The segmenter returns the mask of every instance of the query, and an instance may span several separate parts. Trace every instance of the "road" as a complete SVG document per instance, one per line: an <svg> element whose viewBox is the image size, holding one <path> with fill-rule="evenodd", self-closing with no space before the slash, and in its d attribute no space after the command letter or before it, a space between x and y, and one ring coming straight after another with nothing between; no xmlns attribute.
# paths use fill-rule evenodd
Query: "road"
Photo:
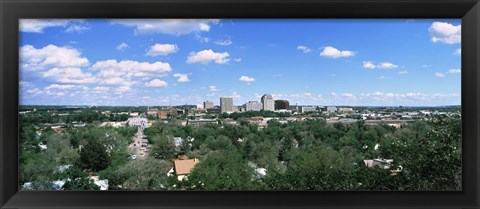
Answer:
<svg viewBox="0 0 480 209"><path fill-rule="evenodd" d="M139 127L137 128L137 132L132 138L132 142L133 143L129 144L128 148L131 153L136 156L136 159L134 160L141 160L145 159L148 154L149 148L147 147L148 145L148 140L144 138L143 128Z"/></svg>

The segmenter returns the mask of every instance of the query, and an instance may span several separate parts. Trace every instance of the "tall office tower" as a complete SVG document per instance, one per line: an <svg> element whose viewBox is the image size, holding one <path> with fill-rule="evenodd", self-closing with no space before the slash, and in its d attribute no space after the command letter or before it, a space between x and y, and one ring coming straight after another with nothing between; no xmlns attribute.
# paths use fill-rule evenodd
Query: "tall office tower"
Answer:
<svg viewBox="0 0 480 209"><path fill-rule="evenodd" d="M263 110L268 111L274 111L274 103L275 103L273 98L271 94L265 94L261 97L261 101L263 105Z"/></svg>
<svg viewBox="0 0 480 209"><path fill-rule="evenodd" d="M204 109L212 109L214 106L213 102L211 101L205 101L203 104Z"/></svg>
<svg viewBox="0 0 480 209"><path fill-rule="evenodd" d="M283 109L288 110L290 109L289 102L288 100L275 100L275 110L281 110Z"/></svg>
<svg viewBox="0 0 480 209"><path fill-rule="evenodd" d="M234 112L233 98L229 97L220 97L220 101L221 113L230 113Z"/></svg>
<svg viewBox="0 0 480 209"><path fill-rule="evenodd" d="M259 101L250 101L245 105L246 107L246 111L259 111L263 109L263 104L258 102Z"/></svg>

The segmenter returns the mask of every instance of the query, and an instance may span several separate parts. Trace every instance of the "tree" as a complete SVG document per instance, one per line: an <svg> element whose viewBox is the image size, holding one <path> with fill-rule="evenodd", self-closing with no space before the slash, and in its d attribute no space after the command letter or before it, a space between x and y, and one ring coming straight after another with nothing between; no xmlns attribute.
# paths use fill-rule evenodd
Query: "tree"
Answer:
<svg viewBox="0 0 480 209"><path fill-rule="evenodd" d="M168 170L172 167L171 163L167 161L154 159L152 158L148 158L144 160L137 160L123 166L118 169L117 173L118 183L121 189L130 190L166 190L169 186L167 174Z"/></svg>
<svg viewBox="0 0 480 209"><path fill-rule="evenodd" d="M192 173L188 176L188 180L183 183L185 189L202 190L247 190L256 188L256 184L253 180L254 171L252 167L248 166L247 161L243 159L241 154L236 149L230 149L228 150L217 151L211 153L193 169Z"/></svg>
<svg viewBox="0 0 480 209"><path fill-rule="evenodd" d="M160 159L171 159L176 157L177 151L176 152L174 141L172 136L160 135L156 135L152 137L152 141L153 143L151 152L155 158Z"/></svg>
<svg viewBox="0 0 480 209"><path fill-rule="evenodd" d="M92 182L94 181L92 180L87 177L79 177L72 180L66 182L62 188L64 190L84 190L82 191L89 190L100 190L100 187Z"/></svg>
<svg viewBox="0 0 480 209"><path fill-rule="evenodd" d="M109 166L111 161L109 156L107 155L106 148L101 144L100 144L98 140L94 138L90 138L85 146L81 149L80 154L80 158L79 162L81 167L85 169L88 169L94 171L99 171L104 169L108 167Z"/></svg>

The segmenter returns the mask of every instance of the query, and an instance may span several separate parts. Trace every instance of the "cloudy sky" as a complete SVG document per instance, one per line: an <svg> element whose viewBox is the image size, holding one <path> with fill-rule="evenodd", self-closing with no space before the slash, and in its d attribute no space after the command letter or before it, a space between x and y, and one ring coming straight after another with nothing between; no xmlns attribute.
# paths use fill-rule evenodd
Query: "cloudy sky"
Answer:
<svg viewBox="0 0 480 209"><path fill-rule="evenodd" d="M243 20L214 20L208 19L186 20L124 20L74 20L22 19L20 23L20 104L51 105L164 105L199 104L209 99L218 105L220 96L233 96L236 106L252 100L260 100L261 94L270 93L277 99L288 99L291 104L310 105L360 105L417 106L460 105L461 84L460 53L461 21L456 19L440 20Z"/></svg>

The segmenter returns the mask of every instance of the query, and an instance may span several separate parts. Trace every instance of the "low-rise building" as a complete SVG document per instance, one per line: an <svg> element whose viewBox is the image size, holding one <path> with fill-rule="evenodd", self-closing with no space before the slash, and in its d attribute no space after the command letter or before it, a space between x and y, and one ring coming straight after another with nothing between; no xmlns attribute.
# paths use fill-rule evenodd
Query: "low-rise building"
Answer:
<svg viewBox="0 0 480 209"><path fill-rule="evenodd" d="M174 166L167 174L167 176L171 176L176 175L178 180L181 181L187 178L186 177L186 176L191 173L192 169L199 163L200 163L200 160L196 159L188 159L184 160L179 159L175 160L174 161Z"/></svg>
<svg viewBox="0 0 480 209"><path fill-rule="evenodd" d="M198 126L209 124L218 124L218 121L214 119L199 119L197 120L189 120L187 121L187 125Z"/></svg>

